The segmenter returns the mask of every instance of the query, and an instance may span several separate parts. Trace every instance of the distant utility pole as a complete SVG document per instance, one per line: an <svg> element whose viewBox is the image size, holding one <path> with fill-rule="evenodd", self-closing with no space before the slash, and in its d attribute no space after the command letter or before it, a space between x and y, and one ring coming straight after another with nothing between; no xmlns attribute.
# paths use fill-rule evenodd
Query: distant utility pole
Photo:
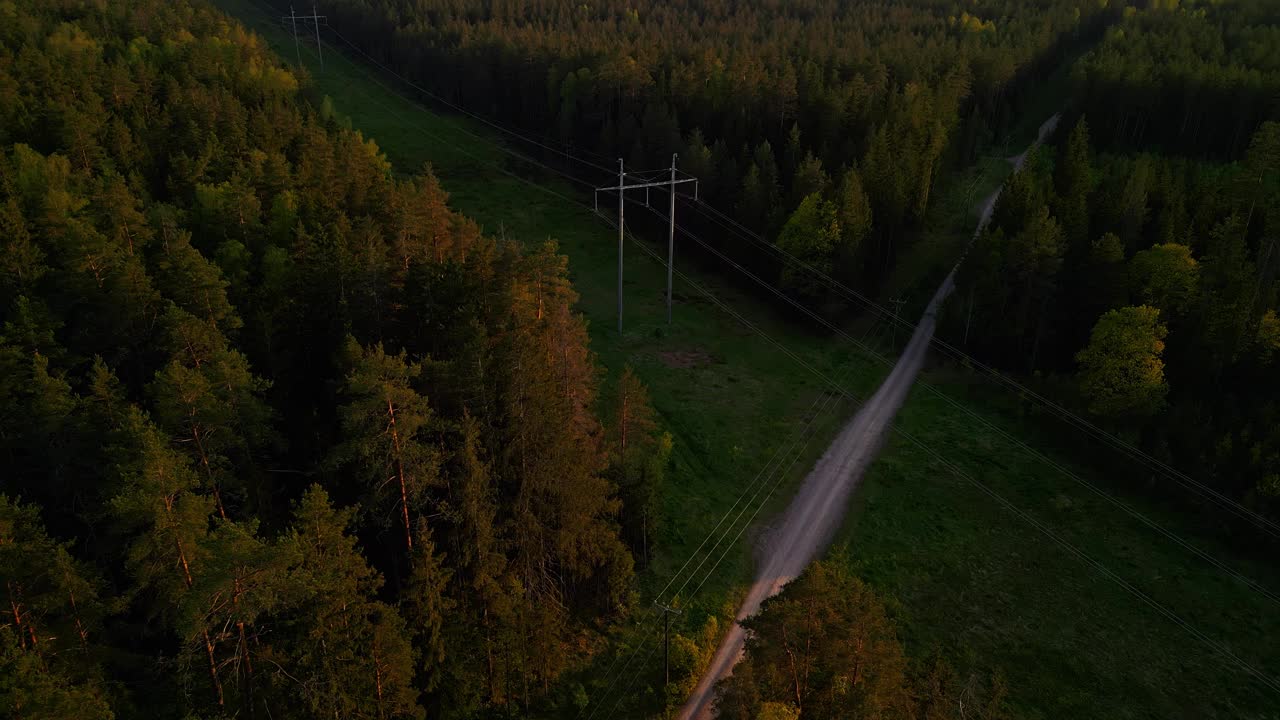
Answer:
<svg viewBox="0 0 1280 720"><path fill-rule="evenodd" d="M892 343L896 348L896 331L898 323L900 309L905 304L906 300L900 297L889 300L894 306L894 315L892 339Z"/></svg>
<svg viewBox="0 0 1280 720"><path fill-rule="evenodd" d="M672 288L675 218L675 186L683 183L696 182L696 178L690 177L676 179L676 161L679 155L673 154L670 179L658 181L627 184L623 158L618 158L618 182L616 186L596 188L596 193L608 191L617 191L619 200L618 241L618 295L617 302L619 335L622 331L623 303L623 246L625 235L625 190L658 187L667 187L670 194L667 303L667 318L670 325L673 293Z"/></svg>
<svg viewBox="0 0 1280 720"><path fill-rule="evenodd" d="M327 25L327 16L318 15L316 8L313 4L313 14L309 16L296 16L292 5L290 9L290 15L282 18L282 22L289 21L294 36L298 67L301 68L300 48L297 29L298 20L311 21L314 25L317 51L322 72L324 65L322 47L319 29L322 22Z"/></svg>
<svg viewBox="0 0 1280 720"><path fill-rule="evenodd" d="M674 236L675 226L675 193L677 153L673 153L672 158L669 192L669 236L667 278L667 322L670 327L672 321L673 287Z"/></svg>
<svg viewBox="0 0 1280 720"><path fill-rule="evenodd" d="M669 671L669 625L670 615L675 614L680 614L680 611L672 607L659 603L654 604L663 612L664 620L664 681L668 686L670 682Z"/></svg>

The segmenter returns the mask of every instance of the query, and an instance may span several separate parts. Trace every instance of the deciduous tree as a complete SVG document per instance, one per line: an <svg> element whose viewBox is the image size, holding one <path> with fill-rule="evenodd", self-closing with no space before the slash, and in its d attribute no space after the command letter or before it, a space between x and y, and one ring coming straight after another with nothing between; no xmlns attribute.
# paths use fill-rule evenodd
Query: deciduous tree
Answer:
<svg viewBox="0 0 1280 720"><path fill-rule="evenodd" d="M1109 311L1101 317L1092 332L1088 345L1077 354L1081 389L1092 413L1112 418L1149 416L1163 405L1168 389L1164 376L1164 364L1161 357L1167 329L1159 320L1159 310L1146 305Z"/></svg>

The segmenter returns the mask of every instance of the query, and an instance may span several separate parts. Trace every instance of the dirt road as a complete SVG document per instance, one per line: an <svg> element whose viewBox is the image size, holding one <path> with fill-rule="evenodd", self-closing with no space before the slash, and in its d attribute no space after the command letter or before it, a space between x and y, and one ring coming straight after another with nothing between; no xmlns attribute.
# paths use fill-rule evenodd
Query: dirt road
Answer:
<svg viewBox="0 0 1280 720"><path fill-rule="evenodd" d="M745 637L740 621L754 614L766 598L778 593L785 584L800 574L814 557L829 543L844 517L850 494L879 449L892 420L906 398L923 363L934 332L938 308L954 288L954 267L933 296L903 353L886 380L843 429L806 478L795 498L763 542L761 569L738 613L735 622L718 648L706 672L680 712L679 720L700 720L711 717L715 682L729 674L742 655ZM1025 153L1010 159L1019 170L1029 152L1055 129L1058 118L1056 114L1041 126L1038 138ZM1000 191L996 191L984 202L975 238L988 222Z"/></svg>

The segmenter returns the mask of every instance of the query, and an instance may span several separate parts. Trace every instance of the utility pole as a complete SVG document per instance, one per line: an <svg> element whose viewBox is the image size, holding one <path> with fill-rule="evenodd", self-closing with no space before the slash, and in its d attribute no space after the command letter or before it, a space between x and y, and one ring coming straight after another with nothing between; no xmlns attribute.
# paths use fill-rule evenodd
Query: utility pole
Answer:
<svg viewBox="0 0 1280 720"><path fill-rule="evenodd" d="M668 686L670 681L669 672L669 625L670 615L675 614L680 614L680 611L672 607L659 603L655 603L656 607L663 611L664 623L664 683Z"/></svg>
<svg viewBox="0 0 1280 720"><path fill-rule="evenodd" d="M624 223L625 203L625 175L623 158L618 158L619 170L618 193L619 208L618 234L618 263L617 267L618 277L617 296L618 332L621 337L623 329L623 252L625 227Z"/></svg>
<svg viewBox="0 0 1280 720"><path fill-rule="evenodd" d="M674 234L675 230L675 193L677 153L673 153L672 158L669 192L669 234L667 280L667 322L670 327L672 321L673 289Z"/></svg>
<svg viewBox="0 0 1280 720"><path fill-rule="evenodd" d="M322 72L324 64L321 39L319 29L322 22L327 24L327 16L318 15L316 8L313 4L313 14L309 16L297 16L293 7L290 8L290 15L282 18L282 22L288 21L292 29L295 42L295 49L298 67L302 67L300 52L300 45L297 26L298 20L314 22L317 51Z"/></svg>
<svg viewBox="0 0 1280 720"><path fill-rule="evenodd" d="M312 19L315 24L315 30L317 47L317 51L320 63L321 70L324 71L324 63L322 49L322 45L319 31L320 21L324 17L318 15L315 5L313 5L313 12Z"/></svg>
<svg viewBox="0 0 1280 720"><path fill-rule="evenodd" d="M300 70L302 66L300 55L300 47L297 34L297 27L296 18L293 7L291 5L290 12L290 20L292 25L292 29L295 42L295 49L297 60L297 66Z"/></svg>
<svg viewBox="0 0 1280 720"><path fill-rule="evenodd" d="M894 315L892 339L892 343L896 348L896 331L898 323L900 308L905 304L906 300L900 297L889 300L894 306Z"/></svg>
<svg viewBox="0 0 1280 720"><path fill-rule="evenodd" d="M637 182L628 186L622 157L618 159L618 184L615 186L595 188L598 208L598 193L608 191L618 191L618 199L618 333L622 333L623 287L623 246L625 235L625 191L631 189L646 189L654 187L667 187L670 193L668 272L667 305L668 309L668 323L671 322L673 263L674 247L674 237L675 185L698 181L695 177L676 178L676 160L678 155L673 154L670 179L650 182Z"/></svg>

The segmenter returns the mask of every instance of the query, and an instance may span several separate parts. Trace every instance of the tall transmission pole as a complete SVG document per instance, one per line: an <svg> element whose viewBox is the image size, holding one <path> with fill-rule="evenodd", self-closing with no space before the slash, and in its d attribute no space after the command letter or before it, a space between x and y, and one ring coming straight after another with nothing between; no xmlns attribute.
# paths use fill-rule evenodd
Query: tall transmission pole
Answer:
<svg viewBox="0 0 1280 720"><path fill-rule="evenodd" d="M677 153L673 153L672 158L669 192L669 234L667 276L667 323L670 327L672 321L674 241L675 225L675 193Z"/></svg>
<svg viewBox="0 0 1280 720"><path fill-rule="evenodd" d="M316 47L321 69L323 72L324 64L321 39L319 29L322 23L327 24L327 16L319 15L314 4L312 16L297 16L293 7L290 8L290 15L282 18L282 22L288 21L292 30L295 42L295 51L297 58L298 68L302 67L300 52L300 44L297 24L299 20L310 21L314 24L315 31Z"/></svg>
<svg viewBox="0 0 1280 720"><path fill-rule="evenodd" d="M321 40L319 30L320 24L320 20L325 19L324 16L318 16L316 8L313 4L313 14L311 18L314 22L317 50L321 70L324 71L324 64Z"/></svg>
<svg viewBox="0 0 1280 720"><path fill-rule="evenodd" d="M623 328L623 256L625 227L624 223L625 205L625 175L623 158L618 159L619 169L618 192L619 209L618 232L618 243L617 270L618 274L617 299L617 320L618 332L621 337Z"/></svg>
<svg viewBox="0 0 1280 720"><path fill-rule="evenodd" d="M655 603L658 608L663 612L664 620L664 681L668 686L670 682L669 663L669 629L670 615L675 614L680 614L680 611L670 606L659 603Z"/></svg>
<svg viewBox="0 0 1280 720"><path fill-rule="evenodd" d="M618 313L618 333L622 333L623 321L623 247L625 236L625 190L644 189L655 187L666 187L670 194L670 212L667 293L668 324L671 320L673 260L674 249L675 211L675 185L698 181L694 177L676 178L676 160L678 155L673 154L670 179L657 181L627 184L623 158L618 159L618 184L615 186L595 188L596 193L611 191L616 191L618 195L618 295L617 303Z"/></svg>
<svg viewBox="0 0 1280 720"><path fill-rule="evenodd" d="M295 40L295 49L297 60L297 67L301 68L302 66L300 54L300 47L297 32L297 20L292 6L291 5L289 18L291 22L294 40Z"/></svg>

